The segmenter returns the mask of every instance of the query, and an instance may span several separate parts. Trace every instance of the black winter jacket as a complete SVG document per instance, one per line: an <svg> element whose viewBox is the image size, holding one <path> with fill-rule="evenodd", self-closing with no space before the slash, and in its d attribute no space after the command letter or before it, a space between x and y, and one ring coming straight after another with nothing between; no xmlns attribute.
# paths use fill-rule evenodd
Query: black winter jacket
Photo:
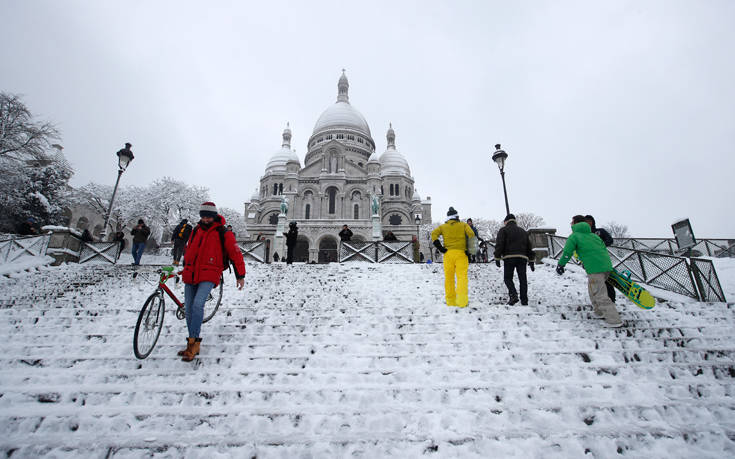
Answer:
<svg viewBox="0 0 735 459"><path fill-rule="evenodd" d="M592 228L592 232L600 237L603 241L605 245L606 246L610 246L613 244L614 240L607 230L603 228Z"/></svg>
<svg viewBox="0 0 735 459"><path fill-rule="evenodd" d="M298 230L299 229L291 227L288 232L283 234L286 236L286 245L288 246L292 246L296 244L298 235Z"/></svg>
<svg viewBox="0 0 735 459"><path fill-rule="evenodd" d="M188 241L192 231L192 226L187 223L181 223L175 227L172 234L171 241L181 243L182 241L185 245ZM181 232L183 227L183 233ZM181 234L181 237L178 236Z"/></svg>
<svg viewBox="0 0 735 459"><path fill-rule="evenodd" d="M521 258L532 261L536 260L530 239L526 231L516 225L515 220L510 220L499 230L497 235L494 256L496 260L511 258Z"/></svg>
<svg viewBox="0 0 735 459"><path fill-rule="evenodd" d="M353 234L353 232L349 229L343 229L338 234L342 242L343 241L350 241Z"/></svg>

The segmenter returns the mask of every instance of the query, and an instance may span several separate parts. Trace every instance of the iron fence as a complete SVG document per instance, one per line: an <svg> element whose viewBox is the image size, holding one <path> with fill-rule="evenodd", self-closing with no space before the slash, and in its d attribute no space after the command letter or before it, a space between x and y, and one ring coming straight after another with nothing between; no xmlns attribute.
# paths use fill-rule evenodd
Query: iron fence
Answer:
<svg viewBox="0 0 735 459"><path fill-rule="evenodd" d="M690 250L692 253L704 256L717 257L735 257L735 240L731 239L699 239L696 245L688 249L679 249L674 238L615 238L615 246L645 251L661 253L672 255L679 255Z"/></svg>
<svg viewBox="0 0 735 459"><path fill-rule="evenodd" d="M365 261L375 263L414 263L413 254L413 245L411 241L403 241L387 242L381 241L375 242L357 241L353 242L341 242L339 249L339 262Z"/></svg>
<svg viewBox="0 0 735 459"><path fill-rule="evenodd" d="M726 301L718 279L712 260L694 258L690 259L668 254L611 245L608 249L613 267L619 271L627 271L631 273L631 278L638 282L688 296L703 301ZM547 235L549 258L560 259L567 238L553 235ZM577 265L582 263L573 256L571 261ZM660 243L654 243L648 246L658 247Z"/></svg>
<svg viewBox="0 0 735 459"><path fill-rule="evenodd" d="M120 241L109 241L107 242L84 242L82 243L79 255L79 264L90 263L103 263L116 264L120 254Z"/></svg>
<svg viewBox="0 0 735 459"><path fill-rule="evenodd" d="M49 234L35 236L19 236L11 235L0 242L0 263L11 263L25 257L40 257L45 256L50 238Z"/></svg>
<svg viewBox="0 0 735 459"><path fill-rule="evenodd" d="M266 241L245 241L243 242L237 242L238 247L246 260L250 259L264 264L267 260L266 247Z"/></svg>

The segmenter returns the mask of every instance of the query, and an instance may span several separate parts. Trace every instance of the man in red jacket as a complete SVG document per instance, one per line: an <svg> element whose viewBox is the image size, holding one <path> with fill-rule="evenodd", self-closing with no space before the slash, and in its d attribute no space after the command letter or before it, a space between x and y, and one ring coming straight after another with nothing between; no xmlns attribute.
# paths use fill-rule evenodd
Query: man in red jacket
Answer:
<svg viewBox="0 0 735 459"><path fill-rule="evenodd" d="M234 266L237 285L240 290L244 287L245 266L242 254L237 247L233 233L225 230L225 218L218 214L216 206L213 202L204 202L200 208L200 215L201 219L192 233L184 257L184 269L182 275L185 286L185 305L187 326L189 335L187 339L187 348L178 353L184 361L192 361L199 352L201 343L200 332L203 319L204 304L213 288L219 284L221 274L224 269L224 250Z"/></svg>

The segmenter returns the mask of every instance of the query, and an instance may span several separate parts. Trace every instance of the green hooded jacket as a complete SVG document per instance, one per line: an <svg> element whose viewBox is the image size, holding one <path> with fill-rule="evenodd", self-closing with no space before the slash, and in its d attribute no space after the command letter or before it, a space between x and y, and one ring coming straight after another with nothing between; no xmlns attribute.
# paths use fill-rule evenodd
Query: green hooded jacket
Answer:
<svg viewBox="0 0 735 459"><path fill-rule="evenodd" d="M576 224L572 225L572 233L569 237L566 243L561 257L559 261L560 266L566 265L569 260L573 255L575 251L582 262L587 273L590 274L612 271L612 263L606 247L600 237L591 232L591 228L587 222L581 222Z"/></svg>

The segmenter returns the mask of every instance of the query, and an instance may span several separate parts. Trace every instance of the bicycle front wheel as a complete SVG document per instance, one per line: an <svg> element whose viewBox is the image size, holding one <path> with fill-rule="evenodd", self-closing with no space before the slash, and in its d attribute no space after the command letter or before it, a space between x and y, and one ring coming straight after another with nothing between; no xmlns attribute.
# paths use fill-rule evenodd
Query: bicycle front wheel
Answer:
<svg viewBox="0 0 735 459"><path fill-rule="evenodd" d="M204 304L203 317L202 323L205 323L212 319L216 313L221 303L222 296L223 292L223 276L221 276L219 285L217 287L213 288Z"/></svg>
<svg viewBox="0 0 735 459"><path fill-rule="evenodd" d="M135 329L133 342L134 354L139 359L145 359L153 351L161 332L163 324L165 310L164 303L164 298L159 290L149 296L139 314Z"/></svg>

